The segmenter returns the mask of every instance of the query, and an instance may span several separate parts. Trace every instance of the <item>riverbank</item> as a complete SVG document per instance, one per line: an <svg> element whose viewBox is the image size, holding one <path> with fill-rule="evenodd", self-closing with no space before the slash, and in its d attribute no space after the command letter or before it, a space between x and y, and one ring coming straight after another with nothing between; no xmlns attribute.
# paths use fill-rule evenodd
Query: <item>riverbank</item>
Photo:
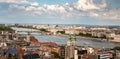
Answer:
<svg viewBox="0 0 120 59"><path fill-rule="evenodd" d="M100 38L96 38L86 37L80 36L76 36L77 39L82 39L95 41L104 42L109 42L117 44L120 44L120 42L118 41L113 41L115 40L108 41L104 39L103 40ZM68 35L62 35L64 34L60 35L54 35L57 36L68 37Z"/></svg>

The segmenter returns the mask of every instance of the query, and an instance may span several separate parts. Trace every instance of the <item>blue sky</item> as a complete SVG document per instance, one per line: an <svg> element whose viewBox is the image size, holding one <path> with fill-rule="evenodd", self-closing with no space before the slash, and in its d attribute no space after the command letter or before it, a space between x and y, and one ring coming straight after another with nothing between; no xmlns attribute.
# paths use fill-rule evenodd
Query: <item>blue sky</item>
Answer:
<svg viewBox="0 0 120 59"><path fill-rule="evenodd" d="M72 3L77 2L77 0L28 0L31 2L37 2L41 4L39 5L46 4L52 5L55 4L59 4Z"/></svg>
<svg viewBox="0 0 120 59"><path fill-rule="evenodd" d="M0 23L23 23L46 24L79 24L96 25L120 25L120 0L0 0Z"/></svg>

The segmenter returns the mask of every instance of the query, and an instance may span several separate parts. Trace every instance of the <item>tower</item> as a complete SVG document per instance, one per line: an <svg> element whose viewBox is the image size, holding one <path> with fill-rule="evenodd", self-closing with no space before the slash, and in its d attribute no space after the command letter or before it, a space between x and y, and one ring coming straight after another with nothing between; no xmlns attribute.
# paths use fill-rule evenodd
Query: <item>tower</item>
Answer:
<svg viewBox="0 0 120 59"><path fill-rule="evenodd" d="M6 47L7 45L6 40L7 42L7 37L6 39L7 35L3 34L2 35L0 38L1 42L0 43L0 47Z"/></svg>
<svg viewBox="0 0 120 59"><path fill-rule="evenodd" d="M69 35L66 48L65 59L69 59L74 58L74 49L76 45L76 35L74 34L70 35Z"/></svg>
<svg viewBox="0 0 120 59"><path fill-rule="evenodd" d="M26 41L29 42L30 42L30 32L28 32L26 37Z"/></svg>
<svg viewBox="0 0 120 59"><path fill-rule="evenodd" d="M13 40L13 34L11 33L8 34L8 39Z"/></svg>
<svg viewBox="0 0 120 59"><path fill-rule="evenodd" d="M71 35L69 33L68 41L67 42L67 46L75 46L76 44L76 35L75 34Z"/></svg>

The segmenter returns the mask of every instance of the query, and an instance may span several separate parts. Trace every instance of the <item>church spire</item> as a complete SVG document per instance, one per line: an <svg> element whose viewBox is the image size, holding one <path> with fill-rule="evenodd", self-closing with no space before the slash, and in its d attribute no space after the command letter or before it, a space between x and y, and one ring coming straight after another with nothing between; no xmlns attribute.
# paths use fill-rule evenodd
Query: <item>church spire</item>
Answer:
<svg viewBox="0 0 120 59"><path fill-rule="evenodd" d="M76 41L76 35L74 34L69 34L68 39L71 40Z"/></svg>
<svg viewBox="0 0 120 59"><path fill-rule="evenodd" d="M69 34L68 39L71 40L72 39L71 34Z"/></svg>
<svg viewBox="0 0 120 59"><path fill-rule="evenodd" d="M72 39L76 41L76 34L71 35L74 37L71 38L74 38Z"/></svg>

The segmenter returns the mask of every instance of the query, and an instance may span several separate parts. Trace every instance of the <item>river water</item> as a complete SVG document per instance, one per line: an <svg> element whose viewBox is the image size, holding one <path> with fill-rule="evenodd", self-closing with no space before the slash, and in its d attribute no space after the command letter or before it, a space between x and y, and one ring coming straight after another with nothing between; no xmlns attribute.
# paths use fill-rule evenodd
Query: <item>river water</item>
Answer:
<svg viewBox="0 0 120 59"><path fill-rule="evenodd" d="M120 44L108 42L103 42L90 40L85 39L81 38L77 38L77 45L82 46L89 46L97 48L111 48L117 46L119 46ZM67 37L59 36L49 35L45 35L38 33L31 33L31 35L35 37L37 39L39 40L37 41L44 42L54 42L61 45L62 44L66 44L68 39ZM28 34L24 32L23 32L19 32L19 34ZM17 30L19 29L18 27ZM23 29L23 28L22 27L22 29ZM24 29L25 29L25 28L24 27ZM15 30L15 29L14 28L14 30Z"/></svg>
<svg viewBox="0 0 120 59"><path fill-rule="evenodd" d="M89 46L99 48L111 48L117 46L119 46L119 44L108 42L103 42L90 40L85 39L81 38L77 38L77 42L76 40L77 44L77 45L82 46ZM56 42L58 44L66 44L68 39L67 37L60 36L46 35L32 35L39 40L41 42Z"/></svg>

